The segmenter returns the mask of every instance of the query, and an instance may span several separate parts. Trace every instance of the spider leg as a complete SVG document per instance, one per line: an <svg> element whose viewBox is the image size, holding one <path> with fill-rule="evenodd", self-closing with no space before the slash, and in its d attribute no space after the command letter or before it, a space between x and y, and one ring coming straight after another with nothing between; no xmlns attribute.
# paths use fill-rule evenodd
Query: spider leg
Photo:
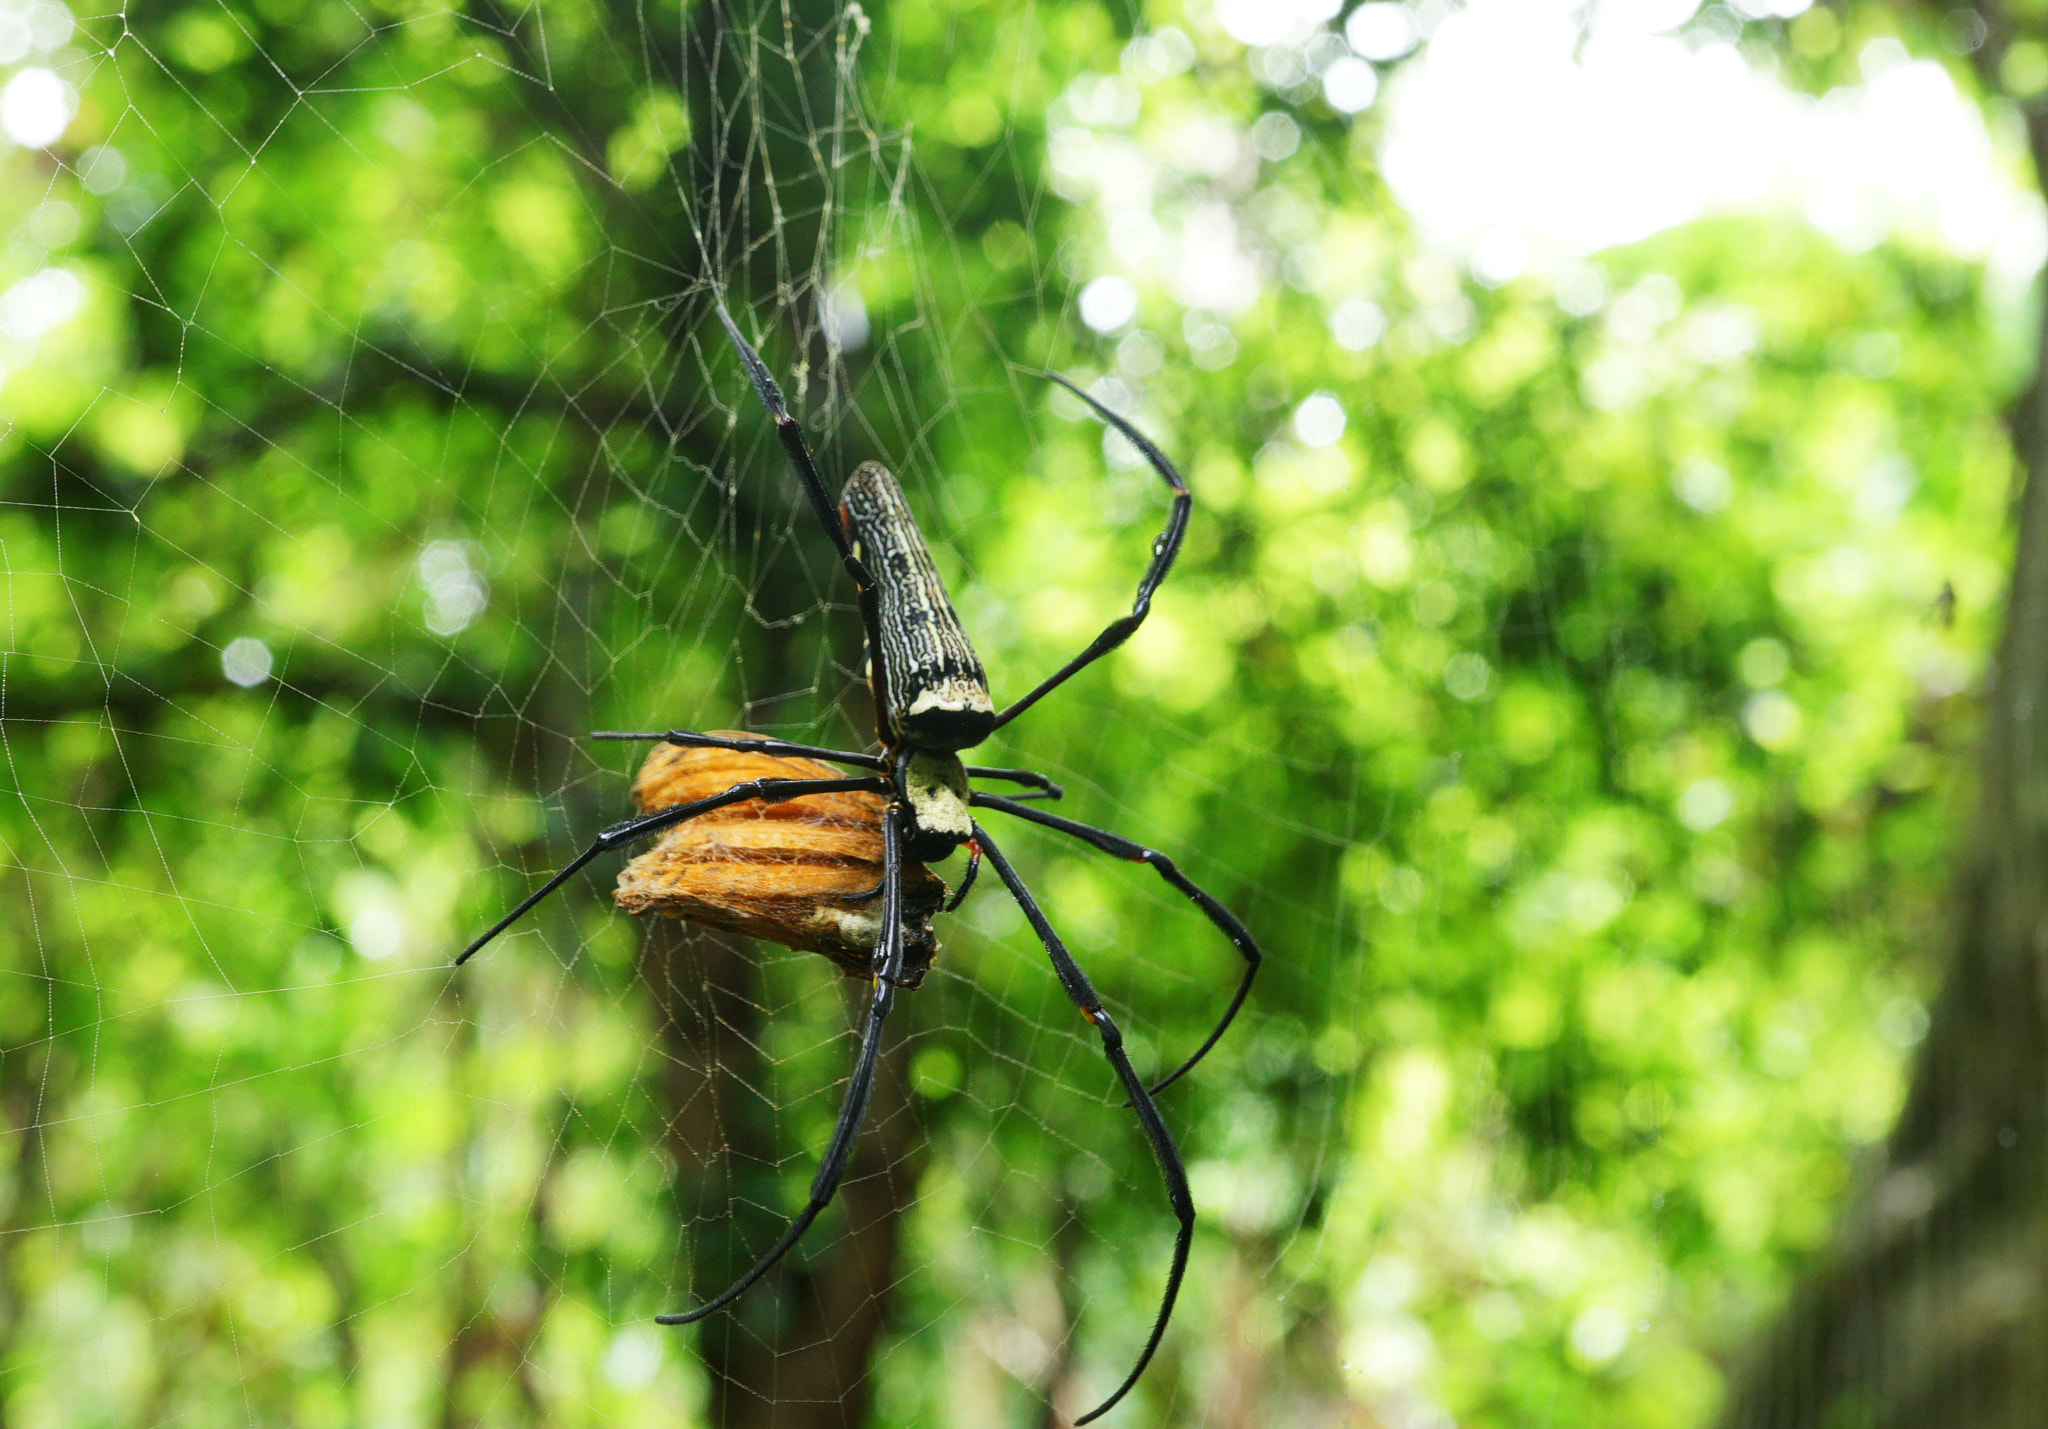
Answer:
<svg viewBox="0 0 2048 1429"><path fill-rule="evenodd" d="M460 966L600 854L724 806L753 799L777 802L810 794L857 791L888 793L887 781L869 778L795 780L764 778L735 785L704 799L669 806L613 825L601 831L585 850L472 942L453 961Z"/></svg>
<svg viewBox="0 0 2048 1429"><path fill-rule="evenodd" d="M765 738L736 739L683 730L670 730L661 732L594 731L588 737L594 740L664 742L687 748L706 748L783 757L807 757L878 770L886 770L889 766L881 756L826 748Z"/></svg>
<svg viewBox="0 0 2048 1429"><path fill-rule="evenodd" d="M1139 584L1131 612L1111 622L1080 654L996 716L994 728L1003 726L1073 675L1125 642L1140 626L1148 614L1153 593L1166 577L1183 541L1191 507L1191 496L1181 476L1164 454L1130 422L1057 373L1044 374L1080 398L1105 422L1131 441L1174 494L1169 518L1152 546L1152 559Z"/></svg>
<svg viewBox="0 0 2048 1429"><path fill-rule="evenodd" d="M973 885L980 866L982 856L980 848L971 839L967 842L968 860L961 882L938 911L949 914L956 911L963 903ZM861 891L837 895L844 901L850 903L865 903L884 891L884 883L879 883L874 887Z"/></svg>
<svg viewBox="0 0 2048 1429"><path fill-rule="evenodd" d="M960 884L940 911L946 913L953 913L963 904L975 881L982 859L982 851L978 843L971 839L967 843L968 861Z"/></svg>
<svg viewBox="0 0 2048 1429"><path fill-rule="evenodd" d="M894 804L883 815L884 889L882 919L871 977L872 992L862 1040L836 1125L813 1182L808 1203L773 1247L727 1289L695 1309L654 1317L660 1325L692 1324L730 1303L746 1291L786 1255L834 1197L866 1114L875 1076L884 1023L892 1007L903 957L901 836Z"/></svg>
<svg viewBox="0 0 2048 1429"><path fill-rule="evenodd" d="M1171 1205L1178 1222L1172 1262L1157 1317L1142 1352L1126 1378L1102 1404L1074 1421L1077 1426L1093 1421L1118 1403L1131 1389L1155 1353L1169 1321L1183 1279L1189 1255L1195 1217L1185 1169L1170 1133L1124 1050L1122 1036L1079 966L1066 950L1036 902L995 843L976 824L972 836L1025 915L1045 949L1068 996L1101 1035L1104 1054L1124 1086L1162 1172Z"/></svg>
<svg viewBox="0 0 2048 1429"><path fill-rule="evenodd" d="M883 756L839 750L765 738L736 739L683 730L640 732L618 731L593 731L587 737L594 740L650 742L663 741L683 747L718 749L783 757L807 757L878 770L890 768ZM1046 776L1027 769L965 766L968 776L997 779L1026 786L1033 792L1019 797L1062 799L1064 788Z"/></svg>
<svg viewBox="0 0 2048 1429"><path fill-rule="evenodd" d="M871 575L853 551L835 505L828 494L798 424L788 410L785 399L756 350L743 337L722 301L715 303L716 314L736 350L754 388L776 426L778 437L822 526L826 530L865 604L875 584Z"/></svg>
<svg viewBox="0 0 2048 1429"><path fill-rule="evenodd" d="M786 402L757 352L742 336L722 301L715 303L716 312L757 393L775 423L779 439L817 517L840 556L844 568L855 587L868 651L880 652L882 645L881 593L873 576L851 546L841 508L836 508L826 490L798 424L787 409ZM881 664L872 664L870 678L878 719L878 739L886 745L891 737L883 712L888 708Z"/></svg>
<svg viewBox="0 0 2048 1429"><path fill-rule="evenodd" d="M979 766L966 766L966 772L970 778L987 778L1025 785L1034 791L1017 797L1057 799L1063 798L1064 788L1056 782L1032 770Z"/></svg>
<svg viewBox="0 0 2048 1429"><path fill-rule="evenodd" d="M1149 1089L1156 1095L1191 1070L1216 1044L1245 1003L1254 978L1262 962L1262 952L1244 924L1212 896L1180 872L1170 857L1112 833L1026 806L1014 800L975 792L969 801L975 806L993 808L1027 821L1073 836L1111 855L1152 866L1164 880L1193 902L1238 951L1247 965L1227 1009L1206 1039L1183 1064Z"/></svg>

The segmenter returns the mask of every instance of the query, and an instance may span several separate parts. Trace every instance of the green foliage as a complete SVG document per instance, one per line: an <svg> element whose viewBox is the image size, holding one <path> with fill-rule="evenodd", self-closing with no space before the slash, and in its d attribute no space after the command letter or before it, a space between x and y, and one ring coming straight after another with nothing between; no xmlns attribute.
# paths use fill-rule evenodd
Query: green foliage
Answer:
<svg viewBox="0 0 2048 1429"><path fill-rule="evenodd" d="M1000 694L1022 691L1120 611L1164 510L1157 480L1032 369L1114 378L1197 493L1189 545L1141 635L988 746L1067 782L1067 812L1164 849L1252 925L1268 955L1247 1017L1166 1104L1203 1214L1187 1295L1126 1423L1409 1415L1490 1424L1698 1424L1730 1355L1825 1236L1857 1155L1886 1129L1943 940L1941 898L1974 718L1971 693L1999 609L2010 460L1996 416L2015 379L1973 269L1900 240L1848 255L1788 217L1719 218L1601 257L1605 301L1567 311L1546 280L1480 288L1408 232L1371 167L1377 120L1263 88L1213 21L1146 50L1091 4L792 11L809 43L784 52L784 14L566 4L513 12L263 3L247 11L163 3L86 23L78 115L55 157L9 153L8 218L82 286L70 320L7 359L0 537L6 595L0 1094L13 1170L0 1211L0 1397L9 1423L692 1423L707 1416L720 1340L769 1340L789 1307L769 1288L702 1332L652 1328L799 1205L838 1103L850 1043L838 979L812 957L759 955L742 1114L693 1165L669 997L597 878L458 973L446 956L623 809L635 750L580 741L589 728L746 727L844 742L866 737L850 600L707 309L716 284L757 334L834 473L871 454L900 469ZM904 1004L911 1193L872 1385L875 1423L1030 1422L1109 1387L1144 1336L1171 1236L1157 1177L1097 1054L1011 906L986 886L951 925L941 966ZM1239 965L1209 924L1146 872L1017 833L1005 838L1150 1067L1171 1065L1218 1013ZM1163 284L1140 286L1134 324L1099 338L1069 316L1081 283L1118 265L1110 194L1141 184L1162 233L1232 224L1260 279L1229 323ZM1783 38L1816 83L1852 50L1818 9ZM836 356L820 334L821 293L858 292L871 336ZM1293 116L1301 147L1261 163L1244 137L1264 109ZM1332 441L1297 413L1322 391L1346 417ZM835 1212L807 1252L823 1266L855 1230Z"/></svg>

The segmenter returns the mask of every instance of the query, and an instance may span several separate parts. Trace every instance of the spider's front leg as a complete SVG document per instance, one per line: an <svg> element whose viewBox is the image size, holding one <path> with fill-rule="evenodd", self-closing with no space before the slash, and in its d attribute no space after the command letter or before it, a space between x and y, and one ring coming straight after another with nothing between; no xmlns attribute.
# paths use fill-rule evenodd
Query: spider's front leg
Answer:
<svg viewBox="0 0 2048 1429"><path fill-rule="evenodd" d="M584 851L470 944L453 961L460 966L599 855L660 832L676 824L728 805L756 799L774 803L811 794L862 791L886 794L890 786L882 779L852 777L836 779L759 779L738 784L709 797L660 809L603 829Z"/></svg>
<svg viewBox="0 0 2048 1429"><path fill-rule="evenodd" d="M1079 671L1125 643L1147 618L1153 593L1164 582L1181 547L1191 512L1192 498L1181 475L1164 453L1131 423L1067 379L1054 372L1043 374L1082 400L1102 420L1133 444L1173 493L1170 514L1152 549L1152 558L1138 585L1131 612L1112 621L1082 652L996 716L993 726L999 729Z"/></svg>
<svg viewBox="0 0 2048 1429"><path fill-rule="evenodd" d="M593 731L588 737L595 740L630 742L665 742L682 747L716 749L786 758L810 758L881 771L889 768L888 761L880 755L852 752L735 733L706 733L674 729L665 731ZM1018 797L1060 799L1064 796L1063 786L1048 777L1028 769L969 765L964 767L971 778L987 778L1022 785L1033 792Z"/></svg>
<svg viewBox="0 0 2048 1429"><path fill-rule="evenodd" d="M593 731L588 737L594 740L632 742L663 742L685 748L713 749L781 758L810 758L881 771L888 769L887 761L877 755L837 750L746 734L735 731L706 733L688 730L672 729L659 732Z"/></svg>
<svg viewBox="0 0 2048 1429"><path fill-rule="evenodd" d="M722 301L714 303L716 315L732 343L757 394L776 426L777 436L815 514L840 555L844 567L858 591L865 595L875 584L865 565L852 549L797 422L789 412L784 397L756 350L742 335Z"/></svg>

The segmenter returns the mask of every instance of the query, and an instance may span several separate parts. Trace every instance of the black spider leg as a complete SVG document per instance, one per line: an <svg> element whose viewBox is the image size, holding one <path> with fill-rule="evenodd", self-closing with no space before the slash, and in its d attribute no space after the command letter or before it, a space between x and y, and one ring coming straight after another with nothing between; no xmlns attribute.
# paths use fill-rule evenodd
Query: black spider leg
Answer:
<svg viewBox="0 0 2048 1429"><path fill-rule="evenodd" d="M1262 960L1262 952L1244 924L1217 900L1179 871L1170 857L1112 833L1024 805L1012 799L976 792L969 799L974 806L993 808L1084 841L1113 856L1151 865L1162 878L1194 903L1239 952L1246 964L1242 978L1224 1014L1203 1043L1181 1066L1150 1088L1154 1095L1171 1085L1203 1059L1226 1031L1245 1002Z"/></svg>
<svg viewBox="0 0 2048 1429"><path fill-rule="evenodd" d="M871 573L852 549L843 523L825 487L798 424L790 414L784 398L758 353L743 337L722 302L716 302L716 312L757 393L775 423L779 439L817 517L841 557L844 568L855 586L870 660L869 679L879 726L888 707L884 684L886 669L881 660L879 592ZM889 743L889 730L878 728L879 742Z"/></svg>
<svg viewBox="0 0 2048 1429"><path fill-rule="evenodd" d="M957 910L964 902L974 884L982 859L982 850L977 842L971 839L967 842L968 860L961 882L943 906L940 911L949 914Z"/></svg>
<svg viewBox="0 0 2048 1429"><path fill-rule="evenodd" d="M1063 786L1048 777L1026 769L967 765L964 770L970 778L994 779L1027 786L1032 792L1017 795L1018 798L1042 798L1059 801L1064 795Z"/></svg>
<svg viewBox="0 0 2048 1429"><path fill-rule="evenodd" d="M901 912L902 866L898 809L892 802L883 815L884 890L882 916L871 977L872 993L864 1031L837 1123L812 1184L808 1203L773 1247L727 1289L694 1310L655 1316L660 1325L690 1324L726 1306L751 1287L789 1252L835 1195L867 1111L877 1067L882 1031L894 1000L903 957Z"/></svg>
<svg viewBox="0 0 2048 1429"><path fill-rule="evenodd" d="M948 914L955 912L963 903L974 885L982 860L982 850L972 838L965 843L968 857L961 881L937 911ZM883 891L883 885L879 883L872 888L863 891L838 895L845 901L851 903L865 903Z"/></svg>
<svg viewBox="0 0 2048 1429"><path fill-rule="evenodd" d="M875 584L869 572L852 550L836 508L825 487L797 423L788 410L785 399L756 350L744 339L722 301L715 304L715 310L759 397L775 423L779 440L804 489L816 516L832 540L857 588L865 595Z"/></svg>
<svg viewBox="0 0 2048 1429"><path fill-rule="evenodd" d="M1166 456L1128 420L1117 414L1064 377L1050 372L1043 374L1064 387L1088 405L1100 419L1117 430L1136 447L1175 495L1167 522L1152 547L1152 560L1139 584L1131 612L1110 623L1083 652L997 715L993 727L999 729L1073 675L1125 642L1140 627L1149 612L1152 595L1167 576L1183 541L1191 508L1191 496L1180 474Z"/></svg>
<svg viewBox="0 0 2048 1429"><path fill-rule="evenodd" d="M653 732L594 731L587 736L594 740L648 742L666 742L680 747L716 749L781 757L805 757L832 761L885 772L890 767L885 757L764 738L736 739L684 730Z"/></svg>
<svg viewBox="0 0 2048 1429"><path fill-rule="evenodd" d="M758 798L773 803L809 794L860 791L888 794L891 785L880 779L853 778L796 780L765 778L738 784L705 799L673 805L613 825L601 831L585 850L476 939L454 959L454 965L460 966L600 854L729 804Z"/></svg>
<svg viewBox="0 0 2048 1429"><path fill-rule="evenodd" d="M1104 1054L1124 1086L1162 1172L1178 1226L1171 1266L1155 1323L1139 1357L1124 1381L1102 1404L1074 1421L1077 1426L1094 1420L1116 1405L1130 1390L1149 1363L1161 1341L1180 1289L1189 1256L1195 1216L1185 1170L1169 1130L1124 1050L1122 1036L1079 966L1067 951L1036 902L998 847L977 823L972 837L1022 910L1045 949L1068 996L1100 1033Z"/></svg>
<svg viewBox="0 0 2048 1429"><path fill-rule="evenodd" d="M961 881L938 911L947 914L955 912L963 903L974 885L982 857L980 847L971 838L966 844L968 859ZM844 901L855 904L867 902L883 891L883 885L879 883L874 887L861 891L838 895Z"/></svg>
<svg viewBox="0 0 2048 1429"><path fill-rule="evenodd" d="M648 742L663 741L683 747L709 748L782 757L807 757L878 770L891 767L884 756L843 751L765 738L736 739L683 730L656 732L593 731L588 737L595 740ZM1062 799L1064 787L1045 776L1028 769L966 766L969 777L989 778L1024 785L1034 792L1019 797Z"/></svg>

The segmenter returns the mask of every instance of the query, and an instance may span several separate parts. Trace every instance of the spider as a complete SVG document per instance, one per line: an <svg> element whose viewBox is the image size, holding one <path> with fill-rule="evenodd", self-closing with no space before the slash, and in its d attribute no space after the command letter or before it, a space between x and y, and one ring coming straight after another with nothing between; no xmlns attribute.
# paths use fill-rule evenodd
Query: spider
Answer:
<svg viewBox="0 0 2048 1429"><path fill-rule="evenodd" d="M1170 1267L1153 1326L1131 1370L1107 1400L1075 1422L1085 1425L1121 1402L1148 1366L1169 1323L1189 1258L1195 1216L1183 1163L1153 1097L1197 1065L1223 1035L1246 1000L1262 954L1245 925L1159 852L1107 831L1032 807L1023 799L1059 797L1058 786L1031 771L963 765L961 757L1086 667L1120 646L1140 627L1181 546L1192 504L1185 482L1168 458L1132 424L1059 374L1045 373L1133 444L1171 491L1171 508L1128 613L1114 620L1080 653L1000 712L993 705L981 663L960 624L899 485L879 463L863 462L846 482L836 516L805 438L763 362L720 301L714 306L811 506L855 588L864 629L880 753L837 751L778 740L677 730L599 736L786 759L817 759L872 772L863 777L753 777L605 828L585 850L468 946L454 961L464 962L600 854L737 804L856 792L882 796L880 887L838 896L850 903L880 897L880 915L863 969L871 989L861 1039L838 1117L804 1206L778 1241L727 1289L692 1310L655 1317L662 1324L690 1324L722 1308L749 1289L793 1247L835 1195L870 1101L884 1026L899 988L915 987L932 955L924 895L905 892L910 870L966 849L970 860L947 909L960 904L984 858L1023 912L1069 998L1093 1028L1160 1167L1177 1227ZM1073 837L1109 855L1149 865L1206 916L1243 957L1244 971L1220 1021L1186 1061L1149 1089L1133 1068L1116 1023L995 840L975 818L974 810L992 810ZM977 777L1025 786L1018 799L975 790Z"/></svg>

